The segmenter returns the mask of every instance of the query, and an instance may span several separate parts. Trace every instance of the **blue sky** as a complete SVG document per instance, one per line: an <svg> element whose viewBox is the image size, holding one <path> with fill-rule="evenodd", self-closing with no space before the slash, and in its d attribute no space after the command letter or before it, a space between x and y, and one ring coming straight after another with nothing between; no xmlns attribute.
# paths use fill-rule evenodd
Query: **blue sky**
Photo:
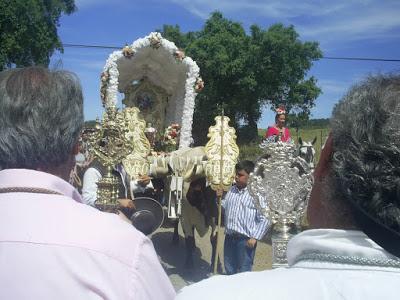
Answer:
<svg viewBox="0 0 400 300"><path fill-rule="evenodd" d="M358 57L366 57L400 59L400 0L394 0L296 0L254 0L250 1L240 0L152 0L143 1L127 0L75 0L79 11L69 16L63 16L60 21L59 34L63 43L72 44L87 44L117 46L122 46L148 34L164 24L179 25L183 32L200 30L211 11L220 10L227 18L241 23L247 31L253 23L265 28L278 22L288 25L294 25L299 34L301 40L318 41L325 56ZM314 65L308 74L316 77L323 93L316 101L316 105L312 112L312 118L326 118L330 116L333 106L346 92L350 86L370 74L400 71L400 62L345 61L331 60L319 60ZM63 68L77 73L83 85L85 100L85 119L90 120L102 115L102 110L99 92L99 77L107 58L114 51L111 49L65 48L63 54L57 52L53 55L51 63L53 67ZM273 113L266 108L259 123L261 129L273 123Z"/></svg>

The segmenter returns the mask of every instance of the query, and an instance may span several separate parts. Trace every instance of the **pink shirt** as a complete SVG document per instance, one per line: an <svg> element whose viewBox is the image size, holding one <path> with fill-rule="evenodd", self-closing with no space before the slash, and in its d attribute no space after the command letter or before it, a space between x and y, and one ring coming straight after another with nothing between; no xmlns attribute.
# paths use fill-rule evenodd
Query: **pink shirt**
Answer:
<svg viewBox="0 0 400 300"><path fill-rule="evenodd" d="M175 292L166 274L160 264L151 241L132 226L122 220L115 214L103 213L90 206L82 204L81 197L75 189L65 181L55 176L38 171L19 169L0 170L0 188L11 187L31 187L49 189L63 194L57 195L30 193L0 193L0 298L6 299L174 299Z"/></svg>
<svg viewBox="0 0 400 300"><path fill-rule="evenodd" d="M270 128L269 126L266 132L265 137L267 138L274 135L279 136L280 132L278 128L274 126L271 126ZM282 133L281 140L282 142L286 142L290 140L291 138L290 131L288 130L289 129L285 127L282 129Z"/></svg>

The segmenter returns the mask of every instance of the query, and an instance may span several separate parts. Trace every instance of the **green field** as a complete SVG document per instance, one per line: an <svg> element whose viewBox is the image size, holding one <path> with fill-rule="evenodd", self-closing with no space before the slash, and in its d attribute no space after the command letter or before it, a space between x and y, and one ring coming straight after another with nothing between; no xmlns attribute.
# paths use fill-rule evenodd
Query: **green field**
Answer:
<svg viewBox="0 0 400 300"><path fill-rule="evenodd" d="M322 145L323 145L327 137L329 132L329 128L325 127L326 128L300 128L298 132L295 130L290 130L292 138L297 145L299 136L305 141L312 141L317 136L317 140L314 146L316 153L315 162L317 163L319 159ZM239 159L241 160L245 159L254 160L258 158L262 153L261 149L259 148L258 144L250 144L246 145L240 145L240 155ZM259 129L259 137L264 137L266 129Z"/></svg>

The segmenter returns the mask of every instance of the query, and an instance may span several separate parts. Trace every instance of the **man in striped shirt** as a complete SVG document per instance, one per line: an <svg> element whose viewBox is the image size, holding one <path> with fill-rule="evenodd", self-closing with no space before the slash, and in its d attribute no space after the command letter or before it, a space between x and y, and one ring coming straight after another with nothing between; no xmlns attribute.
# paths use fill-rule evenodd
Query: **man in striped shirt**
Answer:
<svg viewBox="0 0 400 300"><path fill-rule="evenodd" d="M242 272L251 271L253 264L257 241L261 239L265 234L269 226L269 220L264 217L255 207L254 201L247 188L247 184L249 175L254 169L254 162L245 160L238 163L235 167L236 172L235 183L228 192L222 201L222 206L224 210L225 222L224 262L226 273L229 275Z"/></svg>

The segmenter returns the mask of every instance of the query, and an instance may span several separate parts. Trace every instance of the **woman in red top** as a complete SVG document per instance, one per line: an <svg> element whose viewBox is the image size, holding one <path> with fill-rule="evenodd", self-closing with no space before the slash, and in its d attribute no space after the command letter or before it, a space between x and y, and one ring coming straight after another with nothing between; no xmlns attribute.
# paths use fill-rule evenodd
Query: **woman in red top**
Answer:
<svg viewBox="0 0 400 300"><path fill-rule="evenodd" d="M276 109L275 124L272 126L268 127L267 132L266 130L265 138L269 138L273 136L276 136L280 141L285 142L290 142L291 140L291 136L289 131L288 128L284 127L286 118L285 114L286 114L285 108L284 106L280 106L280 107Z"/></svg>

